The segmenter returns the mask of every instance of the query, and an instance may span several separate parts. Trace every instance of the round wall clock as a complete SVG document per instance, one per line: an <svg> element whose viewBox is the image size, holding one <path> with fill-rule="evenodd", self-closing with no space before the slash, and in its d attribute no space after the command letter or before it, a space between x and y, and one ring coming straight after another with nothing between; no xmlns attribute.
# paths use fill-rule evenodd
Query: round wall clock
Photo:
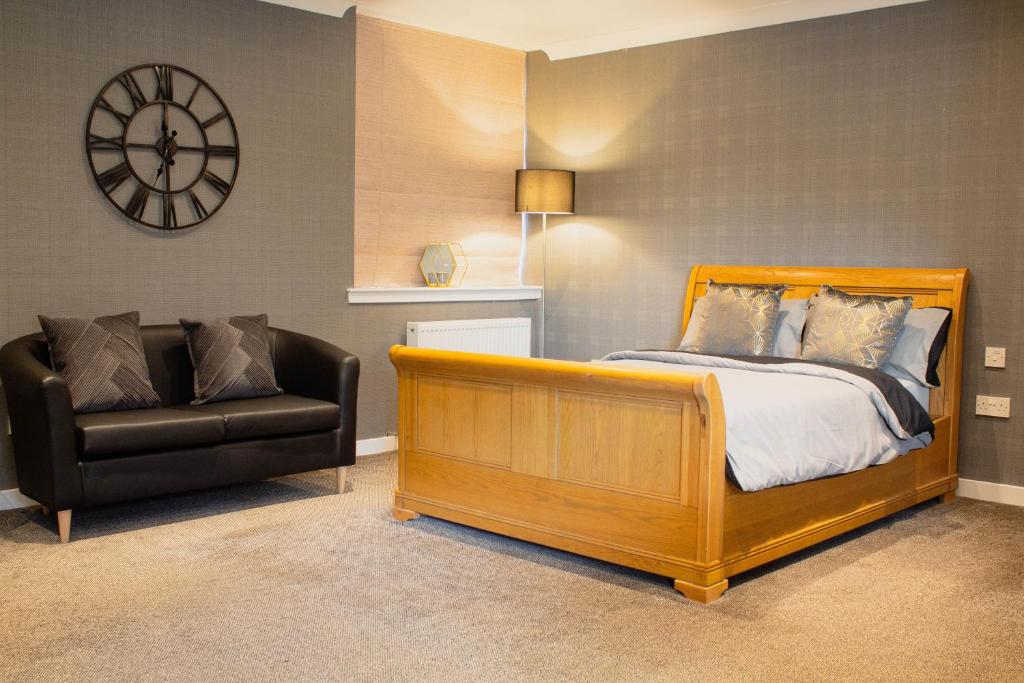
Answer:
<svg viewBox="0 0 1024 683"><path fill-rule="evenodd" d="M239 157L238 136L232 116L221 98L202 78L183 68L165 64L146 64L127 69L113 78L100 90L89 113L86 134L86 149L91 169L99 187L109 201L132 220L146 226L166 230L189 228L209 218L223 205L234 186L238 171Z"/></svg>

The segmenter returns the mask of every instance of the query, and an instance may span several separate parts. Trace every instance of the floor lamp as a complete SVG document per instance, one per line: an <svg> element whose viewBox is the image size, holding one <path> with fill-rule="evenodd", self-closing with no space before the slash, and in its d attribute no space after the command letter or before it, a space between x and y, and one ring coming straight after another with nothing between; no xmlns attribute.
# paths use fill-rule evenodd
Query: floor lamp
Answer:
<svg viewBox="0 0 1024 683"><path fill-rule="evenodd" d="M516 174L516 213L538 213L542 215L542 257L543 263L539 345L541 358L545 357L546 295L547 265L547 242L546 231L548 214L574 214L574 195L575 175L574 171L549 169L517 169Z"/></svg>

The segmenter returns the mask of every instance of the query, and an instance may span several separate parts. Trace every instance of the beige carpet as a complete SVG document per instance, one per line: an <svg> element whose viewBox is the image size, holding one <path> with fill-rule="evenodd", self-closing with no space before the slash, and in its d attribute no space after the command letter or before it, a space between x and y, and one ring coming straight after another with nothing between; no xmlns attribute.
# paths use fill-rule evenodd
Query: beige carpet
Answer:
<svg viewBox="0 0 1024 683"><path fill-rule="evenodd" d="M402 525L389 517L396 459L390 455L360 459L353 471L350 494L332 496L333 472L320 472L263 483L75 513L72 545L58 546L52 522L35 511L0 512L0 677L6 680L244 680L301 679L438 681L489 680L947 680L1024 680L1024 509L967 501L947 506L928 504L742 578L711 607L695 606L674 592L668 580L426 518Z"/></svg>

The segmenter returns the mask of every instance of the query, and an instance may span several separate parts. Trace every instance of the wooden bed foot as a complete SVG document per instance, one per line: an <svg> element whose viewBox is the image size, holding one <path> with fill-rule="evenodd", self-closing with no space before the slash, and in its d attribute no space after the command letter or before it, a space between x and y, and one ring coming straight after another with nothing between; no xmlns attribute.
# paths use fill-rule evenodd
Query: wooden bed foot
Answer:
<svg viewBox="0 0 1024 683"><path fill-rule="evenodd" d="M59 537L61 543L68 543L70 539L71 520L72 510L69 509L65 510L61 510L57 512L57 520Z"/></svg>
<svg viewBox="0 0 1024 683"><path fill-rule="evenodd" d="M955 490L953 491L949 491L945 493L939 497L939 501L944 504L954 503L957 499L957 494Z"/></svg>
<svg viewBox="0 0 1024 683"><path fill-rule="evenodd" d="M395 520L403 522L416 519L420 516L417 512L397 507L393 507L393 516Z"/></svg>
<svg viewBox="0 0 1024 683"><path fill-rule="evenodd" d="M709 586L702 586L681 580L677 579L674 582L674 588L690 600L703 604L708 604L719 598L728 586L728 582L726 578L716 583Z"/></svg>
<svg viewBox="0 0 1024 683"><path fill-rule="evenodd" d="M345 492L346 483L348 478L348 473L350 466L337 467L337 493L341 494Z"/></svg>

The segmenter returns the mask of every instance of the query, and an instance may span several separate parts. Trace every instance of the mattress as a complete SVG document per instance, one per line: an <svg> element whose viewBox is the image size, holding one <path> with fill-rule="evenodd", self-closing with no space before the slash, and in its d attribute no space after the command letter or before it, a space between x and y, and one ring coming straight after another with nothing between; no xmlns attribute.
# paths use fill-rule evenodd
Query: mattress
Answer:
<svg viewBox="0 0 1024 683"><path fill-rule="evenodd" d="M598 362L606 365L686 373L714 373L721 389L726 421L726 452L731 475L742 490L752 491L846 473L888 462L916 448L928 446L935 432L921 397L915 397L897 379L873 370L787 359L730 358L673 351L630 351L613 353Z"/></svg>

